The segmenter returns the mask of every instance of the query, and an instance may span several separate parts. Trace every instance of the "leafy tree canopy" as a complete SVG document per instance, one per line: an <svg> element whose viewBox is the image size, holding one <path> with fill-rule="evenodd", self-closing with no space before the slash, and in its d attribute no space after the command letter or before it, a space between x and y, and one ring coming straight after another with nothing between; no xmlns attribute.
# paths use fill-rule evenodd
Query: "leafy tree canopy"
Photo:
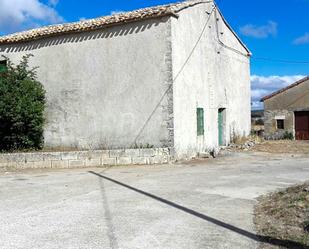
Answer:
<svg viewBox="0 0 309 249"><path fill-rule="evenodd" d="M8 151L34 149L41 149L43 145L43 132L44 118L45 96L45 91L41 83L37 80L36 69L38 68L29 68L29 58L33 55L25 55L18 65L14 65L9 59L5 57L2 59L6 61L5 71L2 67L0 74L0 151Z"/></svg>

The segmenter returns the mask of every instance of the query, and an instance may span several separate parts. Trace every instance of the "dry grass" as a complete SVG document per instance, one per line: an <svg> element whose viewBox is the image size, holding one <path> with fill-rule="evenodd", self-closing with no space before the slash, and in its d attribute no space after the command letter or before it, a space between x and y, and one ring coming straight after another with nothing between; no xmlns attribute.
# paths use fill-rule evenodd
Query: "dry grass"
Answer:
<svg viewBox="0 0 309 249"><path fill-rule="evenodd" d="M282 140L278 140L274 141L265 141L261 143L256 145L253 149L253 151L261 152L276 153L280 153L301 154L309 154L309 141L302 141Z"/></svg>
<svg viewBox="0 0 309 249"><path fill-rule="evenodd" d="M255 208L255 221L256 229L259 235L272 237L271 238L299 243L299 245L295 247L287 247L290 248L309 248L309 181L307 183L299 186L295 186L266 196L260 197L258 203ZM280 248L280 247L268 244L262 244L261 249L267 249Z"/></svg>
<svg viewBox="0 0 309 249"><path fill-rule="evenodd" d="M244 144L249 141L253 141L255 144L263 142L264 140L263 138L255 135L251 135L249 136L233 136L232 143L237 145L241 145Z"/></svg>

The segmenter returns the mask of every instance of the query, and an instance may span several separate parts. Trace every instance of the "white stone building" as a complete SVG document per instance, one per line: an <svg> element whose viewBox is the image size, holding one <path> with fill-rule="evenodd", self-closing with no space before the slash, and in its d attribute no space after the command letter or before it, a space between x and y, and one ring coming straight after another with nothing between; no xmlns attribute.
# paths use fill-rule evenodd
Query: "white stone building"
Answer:
<svg viewBox="0 0 309 249"><path fill-rule="evenodd" d="M250 133L250 52L227 23L213 1L194 0L169 5L153 7L100 18L73 23L49 26L37 29L0 37L0 56L4 55L17 63L24 54L33 54L30 66L38 66L38 77L47 91L46 123L44 135L46 147L67 147L83 149L130 148L139 145L146 147L169 147L177 157L193 156L197 153L212 150L220 145L227 145L233 135L245 136Z"/></svg>

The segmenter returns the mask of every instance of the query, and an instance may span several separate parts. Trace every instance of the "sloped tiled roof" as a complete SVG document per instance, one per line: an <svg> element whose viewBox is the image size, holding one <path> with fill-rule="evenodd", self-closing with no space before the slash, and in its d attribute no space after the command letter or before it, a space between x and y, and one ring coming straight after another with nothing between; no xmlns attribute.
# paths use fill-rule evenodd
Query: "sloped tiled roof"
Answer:
<svg viewBox="0 0 309 249"><path fill-rule="evenodd" d="M290 89L299 85L305 82L308 82L309 84L309 76L306 77L290 85L275 92L262 98L261 101L261 102L265 102L264 101L273 97Z"/></svg>
<svg viewBox="0 0 309 249"><path fill-rule="evenodd" d="M159 17L171 15L176 15L180 11L184 9L198 4L211 2L212 1L200 0L189 0L182 2L152 7L131 11L109 16L105 16L93 19L71 23L60 24L47 26L40 28L34 29L0 37L0 44L7 44L12 43L32 40L37 39L44 37L67 33L87 31L95 30L101 28L112 25L122 24L136 21L146 19Z"/></svg>

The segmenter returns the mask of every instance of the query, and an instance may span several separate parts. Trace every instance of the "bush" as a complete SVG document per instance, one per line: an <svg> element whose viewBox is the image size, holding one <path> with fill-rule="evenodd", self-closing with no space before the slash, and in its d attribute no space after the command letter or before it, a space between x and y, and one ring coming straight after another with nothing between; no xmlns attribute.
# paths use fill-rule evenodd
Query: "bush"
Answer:
<svg viewBox="0 0 309 249"><path fill-rule="evenodd" d="M294 139L294 135L290 132L286 131L283 135L283 139L286 140L293 140Z"/></svg>
<svg viewBox="0 0 309 249"><path fill-rule="evenodd" d="M45 92L41 83L37 81L36 72L36 68L29 69L28 61L31 55L24 56L19 64L15 66L9 59L5 58L7 61L7 69L3 72L0 73L0 151L7 151L31 149L41 149L43 145L43 130L44 120Z"/></svg>
<svg viewBox="0 0 309 249"><path fill-rule="evenodd" d="M255 125L264 125L264 120L263 119L259 119L255 121Z"/></svg>

